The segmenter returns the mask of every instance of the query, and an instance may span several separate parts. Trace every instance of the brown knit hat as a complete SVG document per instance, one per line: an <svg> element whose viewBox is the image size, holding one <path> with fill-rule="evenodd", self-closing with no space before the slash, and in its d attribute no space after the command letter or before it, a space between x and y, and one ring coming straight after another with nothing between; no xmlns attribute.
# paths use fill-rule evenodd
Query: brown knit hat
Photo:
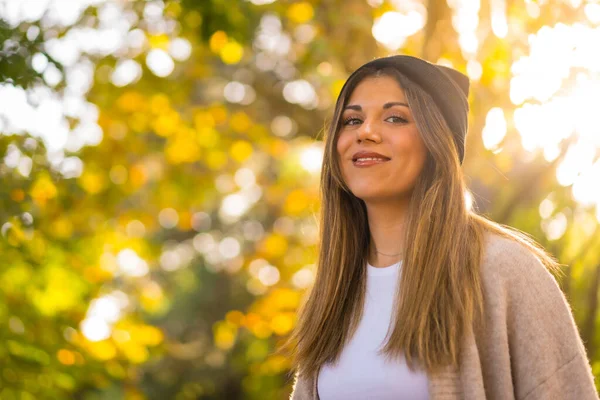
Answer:
<svg viewBox="0 0 600 400"><path fill-rule="evenodd" d="M397 70L430 94L443 115L453 134L459 155L461 165L464 159L466 134L468 129L468 115L469 109L468 98L470 82L468 77L455 69L431 63L423 59L406 55L395 55L389 57L379 58L366 63L353 72L346 82L353 76L365 68L378 70L386 68L392 68Z"/></svg>

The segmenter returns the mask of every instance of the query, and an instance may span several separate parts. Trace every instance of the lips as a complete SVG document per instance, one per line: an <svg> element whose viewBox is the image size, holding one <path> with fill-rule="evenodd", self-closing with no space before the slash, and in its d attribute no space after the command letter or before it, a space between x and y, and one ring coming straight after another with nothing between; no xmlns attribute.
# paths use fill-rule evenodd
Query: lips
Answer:
<svg viewBox="0 0 600 400"><path fill-rule="evenodd" d="M379 153L373 152L361 151L354 154L352 158L353 163L362 162L382 162L389 161L390 158Z"/></svg>

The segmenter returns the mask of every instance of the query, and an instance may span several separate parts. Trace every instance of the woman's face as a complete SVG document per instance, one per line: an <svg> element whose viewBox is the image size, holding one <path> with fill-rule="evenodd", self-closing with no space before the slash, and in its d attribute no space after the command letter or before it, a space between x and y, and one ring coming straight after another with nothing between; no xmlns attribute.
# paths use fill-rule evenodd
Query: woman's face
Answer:
<svg viewBox="0 0 600 400"><path fill-rule="evenodd" d="M358 84L352 93L341 117L341 126L336 145L343 178L354 195L367 202L395 199L409 196L426 161L427 150L420 136L403 91L396 79L388 76L366 78Z"/></svg>

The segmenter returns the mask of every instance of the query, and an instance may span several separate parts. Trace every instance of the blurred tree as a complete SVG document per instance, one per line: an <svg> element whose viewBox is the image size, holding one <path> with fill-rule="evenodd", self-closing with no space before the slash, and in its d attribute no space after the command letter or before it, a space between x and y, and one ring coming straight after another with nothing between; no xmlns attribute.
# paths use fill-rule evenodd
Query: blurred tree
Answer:
<svg viewBox="0 0 600 400"><path fill-rule="evenodd" d="M532 50L528 34L547 31L560 18L566 24L584 20L586 3L484 2L476 7L471 2L352 0L207 1L87 2L73 18L61 9L0 26L0 34L12 62L0 61L0 89L22 86L33 109L44 109L52 98L61 105L68 136L33 125L18 128L35 117L20 119L17 112L0 111L0 179L0 255L0 322L2 329L0 394L3 399L35 397L96 399L135 398L286 399L290 390L289 361L272 354L277 343L291 330L302 294L313 280L318 208L318 178L322 149L318 138L346 76L370 58L400 52L451 65L472 77L470 129L465 166L475 207L496 220L528 231L568 265L563 282L598 374L597 347L598 225L591 208L573 198L571 186L556 182L576 136L564 141L553 159L528 148L516 121L524 100L514 101L515 63ZM3 92L18 98L20 91Z"/></svg>
<svg viewBox="0 0 600 400"><path fill-rule="evenodd" d="M33 67L31 63L31 59L34 54L39 52L49 58L59 69L61 64L55 62L43 49L43 43L38 34L34 39L33 35L39 27L35 25L31 25L32 28L29 34L23 33L20 29L11 27L4 21L0 19L0 43L2 43L2 49L0 49L0 83L6 83L26 88L31 86L34 82L41 80L41 76Z"/></svg>

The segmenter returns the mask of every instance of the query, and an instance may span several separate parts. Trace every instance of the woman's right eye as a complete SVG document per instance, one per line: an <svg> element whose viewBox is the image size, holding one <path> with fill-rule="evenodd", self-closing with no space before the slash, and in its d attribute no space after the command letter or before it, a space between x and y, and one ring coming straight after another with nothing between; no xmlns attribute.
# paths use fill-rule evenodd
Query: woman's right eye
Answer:
<svg viewBox="0 0 600 400"><path fill-rule="evenodd" d="M354 121L361 122L361 120L357 118L353 117L349 117L343 121L343 125L345 126L348 125L355 125Z"/></svg>

